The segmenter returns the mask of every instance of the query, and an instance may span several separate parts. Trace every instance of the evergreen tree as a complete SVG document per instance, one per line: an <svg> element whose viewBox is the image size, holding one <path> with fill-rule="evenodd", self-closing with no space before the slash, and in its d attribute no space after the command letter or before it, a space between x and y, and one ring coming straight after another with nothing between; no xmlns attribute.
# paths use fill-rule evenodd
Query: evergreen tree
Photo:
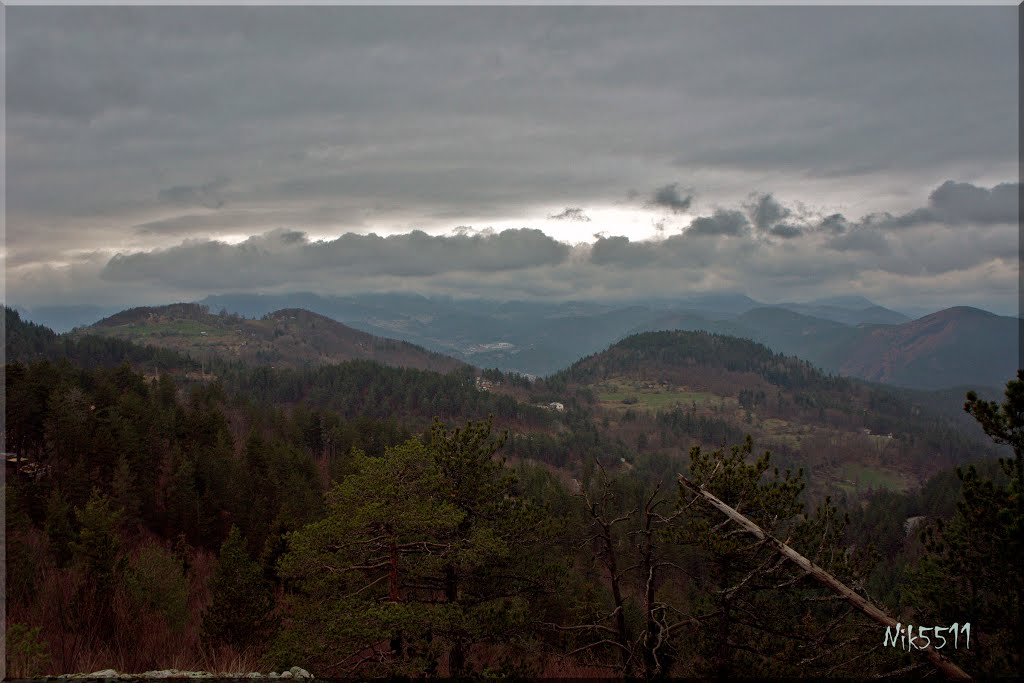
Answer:
<svg viewBox="0 0 1024 683"><path fill-rule="evenodd" d="M1003 403L980 400L974 392L968 392L964 408L997 444L1011 446L1013 458L999 458L1000 476L993 478L983 477L975 466L956 470L962 485L956 511L948 524L939 519L921 532L928 554L908 576L906 604L914 609L916 623L953 624L971 623L973 646L950 653L967 671L990 676L1019 674L1024 646L1024 572L1019 561L1024 555L1024 378L1024 370L1018 370L1017 378L1008 382Z"/></svg>
<svg viewBox="0 0 1024 683"><path fill-rule="evenodd" d="M469 650L476 642L506 643L514 637L526 639L530 612L541 612L541 603L561 577L559 566L546 555L558 527L547 510L532 504L519 494L516 476L496 455L507 439L507 433L494 435L492 418L476 423L468 422L466 427L449 430L437 419L432 426L428 447L440 472L444 495L462 515L451 542L453 550L443 568L443 589L447 606L461 619L450 621L444 634L452 646L448 654L450 676L461 676L469 670Z"/></svg>
<svg viewBox="0 0 1024 683"><path fill-rule="evenodd" d="M691 657L698 674L729 678L738 675L790 676L850 674L894 668L888 652L874 659L864 653L873 650L875 632L865 629L866 620L844 603L837 603L821 587L775 552L773 547L728 523L721 513L681 489L680 505L687 509L677 539L697 551L693 566L705 589L693 596L696 609L692 618L697 630ZM840 580L858 587L870 567L871 557L863 552L851 556L841 548L846 521L827 498L812 516L804 513L802 471L781 473L770 465L770 452L753 460L753 442L748 435L742 445L707 453L698 447L690 450L692 479L756 524L768 534L788 544ZM856 660L856 669L847 668Z"/></svg>
<svg viewBox="0 0 1024 683"><path fill-rule="evenodd" d="M120 553L121 541L118 535L120 520L119 512L112 507L110 499L94 489L84 508L76 508L75 513L79 531L76 539L70 545L74 561L82 570L86 581L77 597L78 603L75 607L82 625L101 640L107 640L114 636L113 607L113 596L123 568L123 558Z"/></svg>
<svg viewBox="0 0 1024 683"><path fill-rule="evenodd" d="M237 527L232 526L227 538L221 547L218 564L210 583L212 601L203 616L202 629L202 640L208 644L215 645L225 644L239 649L243 649L266 640L276 624L273 614L274 602L271 586L265 579L260 565L251 558L246 549L245 541Z"/></svg>
<svg viewBox="0 0 1024 683"><path fill-rule="evenodd" d="M104 593L112 589L121 544L117 532L120 516L119 512L113 508L109 498L101 494L98 489L94 489L90 498L84 508L76 509L75 513L79 529L77 539L70 544L71 551L97 589Z"/></svg>
<svg viewBox="0 0 1024 683"><path fill-rule="evenodd" d="M276 644L274 656L283 661L298 657L329 675L412 673L425 670L439 653L431 652L426 639L431 631L433 591L420 587L440 562L439 556L450 549L441 539L460 522L460 513L440 496L441 484L438 471L422 444L414 440L388 450L384 457L373 458L356 451L353 456L355 472L336 485L327 495L327 516L289 536L289 550L280 563L280 574L296 589L291 598L294 611L291 627ZM363 657L367 649L375 651L375 657Z"/></svg>
<svg viewBox="0 0 1024 683"><path fill-rule="evenodd" d="M531 647L531 630L557 572L544 554L546 513L517 494L513 475L492 457L501 440L492 436L489 422L449 431L437 423L426 446L416 439L386 450L381 458L354 453L353 471L327 495L327 517L289 536L289 550L280 563L280 573L292 587L293 627L277 642L276 656L318 663L329 676L435 673L446 659L451 676L484 670L484 664L473 661L473 647L486 642L497 651ZM314 639L311 634L329 634L327 638Z"/></svg>

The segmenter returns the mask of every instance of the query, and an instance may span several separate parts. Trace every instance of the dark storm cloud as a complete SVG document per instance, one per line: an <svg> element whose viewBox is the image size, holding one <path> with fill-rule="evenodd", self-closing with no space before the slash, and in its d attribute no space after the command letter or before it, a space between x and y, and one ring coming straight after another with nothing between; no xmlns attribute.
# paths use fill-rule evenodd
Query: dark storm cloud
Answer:
<svg viewBox="0 0 1024 683"><path fill-rule="evenodd" d="M558 214L549 216L550 219L555 220L565 220L581 222L590 222L591 219L584 213L582 208L567 207L565 210Z"/></svg>
<svg viewBox="0 0 1024 683"><path fill-rule="evenodd" d="M768 193L759 196L750 206L751 216L755 227L759 230L764 231L768 230L787 217L791 214L791 210L783 206L774 198L772 194Z"/></svg>
<svg viewBox="0 0 1024 683"><path fill-rule="evenodd" d="M831 237L825 242L825 246L836 251L844 252L848 251L865 252L877 254L887 253L891 248L884 233L868 228L861 228L856 230Z"/></svg>
<svg viewBox="0 0 1024 683"><path fill-rule="evenodd" d="M236 245L214 240L191 240L169 249L114 255L100 274L107 281L164 283L173 287L205 287L219 289L232 287L281 285L316 272L331 276L385 275L403 277L422 277L457 271L492 273L541 266L553 266L565 261L570 248L537 230L521 229L502 232L432 236L420 231L386 237L349 233L328 241L310 241L304 233L292 230L276 230L252 237Z"/></svg>
<svg viewBox="0 0 1024 683"><path fill-rule="evenodd" d="M949 180L934 190L929 197L928 206L897 215L885 212L870 215L863 219L864 223L883 228L905 228L928 223L940 223L948 225L975 225L1014 224L1018 223L1018 200L1020 188L1020 183L1002 183L989 189L971 184Z"/></svg>
<svg viewBox="0 0 1024 683"><path fill-rule="evenodd" d="M602 237L598 238L591 248L590 261L598 265L615 265L625 267L641 267L650 265L657 259L657 244L641 242L633 243L626 237L622 236Z"/></svg>
<svg viewBox="0 0 1024 683"><path fill-rule="evenodd" d="M738 210L717 209L711 216L698 217L691 222L688 232L697 235L727 235L738 236L749 230L750 224L746 216Z"/></svg>
<svg viewBox="0 0 1024 683"><path fill-rule="evenodd" d="M201 185L193 186L182 185L161 189L158 194L159 200L164 203L182 206L197 206L214 209L220 209L224 204L222 190L228 186L229 182L227 178L218 178Z"/></svg>
<svg viewBox="0 0 1024 683"><path fill-rule="evenodd" d="M938 222L936 215L930 209L922 208L906 213L897 215L887 212L869 214L860 220L862 225L881 229L895 229L906 228L927 223Z"/></svg>
<svg viewBox="0 0 1024 683"><path fill-rule="evenodd" d="M687 211L692 204L693 199L692 195L681 195L678 183L673 183L659 188L654 192L649 204L655 207L666 208L670 210L674 213L681 213Z"/></svg>
<svg viewBox="0 0 1024 683"><path fill-rule="evenodd" d="M988 189L967 183L959 183L948 180L930 194L929 201L929 209L943 222L955 224L966 223L976 223L991 224L995 223L1016 224L1018 220L1018 200L1020 187L1019 183L1004 183Z"/></svg>
<svg viewBox="0 0 1024 683"><path fill-rule="evenodd" d="M836 213L825 216L819 223L819 230L832 234L840 234L846 231L849 226L848 222L842 214Z"/></svg>
<svg viewBox="0 0 1024 683"><path fill-rule="evenodd" d="M789 239L801 236L804 231L802 228L796 226L779 223L768 229L769 234L785 239Z"/></svg>

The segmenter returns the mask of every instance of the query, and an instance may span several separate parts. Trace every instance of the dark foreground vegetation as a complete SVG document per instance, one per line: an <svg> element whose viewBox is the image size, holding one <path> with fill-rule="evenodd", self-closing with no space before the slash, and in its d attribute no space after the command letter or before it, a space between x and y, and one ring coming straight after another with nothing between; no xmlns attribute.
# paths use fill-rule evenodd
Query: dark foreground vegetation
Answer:
<svg viewBox="0 0 1024 683"><path fill-rule="evenodd" d="M466 372L439 375L357 362L315 369L273 371L223 363L212 380L185 357L108 340L62 341L29 327L17 329L6 367L8 676L167 668L232 671L279 670L298 664L320 677L411 675L680 676L934 676L922 653L883 644L884 630L677 483L678 470L902 622L936 627L971 622L971 644L942 652L973 676L1013 675L1020 670L1024 509L1024 372L1010 382L999 405L968 395L965 409L1008 456L944 472L906 493L881 491L838 508L829 498L809 498L803 471L781 468L739 433L726 448L693 447L677 471L623 467L618 445L568 407L563 429L551 434L549 412L502 395L476 391Z"/></svg>

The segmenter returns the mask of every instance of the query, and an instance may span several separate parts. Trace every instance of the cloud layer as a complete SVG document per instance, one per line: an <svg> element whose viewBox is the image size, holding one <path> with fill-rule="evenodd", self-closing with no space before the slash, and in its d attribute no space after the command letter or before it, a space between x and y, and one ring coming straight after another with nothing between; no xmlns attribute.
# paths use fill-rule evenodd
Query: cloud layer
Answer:
<svg viewBox="0 0 1024 683"><path fill-rule="evenodd" d="M162 301L229 289L416 289L470 295L626 297L721 286L784 297L858 291L892 303L951 296L951 303L1008 296L1015 239L1017 184L1002 182L1017 175L1017 23L1013 7L450 7L15 7L6 16L7 288L15 303Z"/></svg>
<svg viewBox="0 0 1024 683"><path fill-rule="evenodd" d="M619 235L598 235L592 243L566 244L537 229L477 230L463 225L442 236L418 231L388 236L347 233L333 239L313 239L305 232L275 228L234 243L208 239L187 239L172 247L119 253L107 259L94 252L63 268L27 269L25 281L54 298L65 288L104 290L116 287L138 294L159 293L157 300L200 298L208 293L309 290L327 294L360 291L401 291L509 298L546 297L623 300L681 295L698 291L726 290L744 292L766 301L811 299L828 292L861 294L895 307L925 305L965 303L1010 313L1016 299L1017 229L1002 213L994 223L992 204L975 199L1000 195L991 189L969 186L942 200L944 213L919 222L881 221L873 214L855 220L838 213L818 214L763 194L736 207L719 207L662 238L635 240ZM934 192L927 206L907 212L915 216L935 208Z"/></svg>

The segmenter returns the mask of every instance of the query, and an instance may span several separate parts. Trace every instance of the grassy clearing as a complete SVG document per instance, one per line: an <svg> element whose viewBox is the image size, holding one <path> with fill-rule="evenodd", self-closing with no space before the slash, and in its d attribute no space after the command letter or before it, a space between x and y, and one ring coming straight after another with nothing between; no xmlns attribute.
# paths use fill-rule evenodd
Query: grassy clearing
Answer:
<svg viewBox="0 0 1024 683"><path fill-rule="evenodd" d="M729 397L723 397L707 392L686 391L650 385L645 383L612 380L601 384L596 387L599 401L607 407L625 409L630 408L654 411L661 410L669 410L679 407L686 408L695 403L699 407L716 405L723 400L727 408L735 407L736 400Z"/></svg>
<svg viewBox="0 0 1024 683"><path fill-rule="evenodd" d="M844 481L839 483L840 488L851 488L862 491L870 488L876 489L883 488L893 490L906 490L908 485L904 477L900 474L891 470L854 463L846 463L840 471L840 476Z"/></svg>
<svg viewBox="0 0 1024 683"><path fill-rule="evenodd" d="M121 326L110 328L93 328L90 333L97 333L124 338L148 338L166 336L182 336L186 337L203 336L204 331L207 336L232 336L234 332L192 320L176 320L143 325Z"/></svg>

